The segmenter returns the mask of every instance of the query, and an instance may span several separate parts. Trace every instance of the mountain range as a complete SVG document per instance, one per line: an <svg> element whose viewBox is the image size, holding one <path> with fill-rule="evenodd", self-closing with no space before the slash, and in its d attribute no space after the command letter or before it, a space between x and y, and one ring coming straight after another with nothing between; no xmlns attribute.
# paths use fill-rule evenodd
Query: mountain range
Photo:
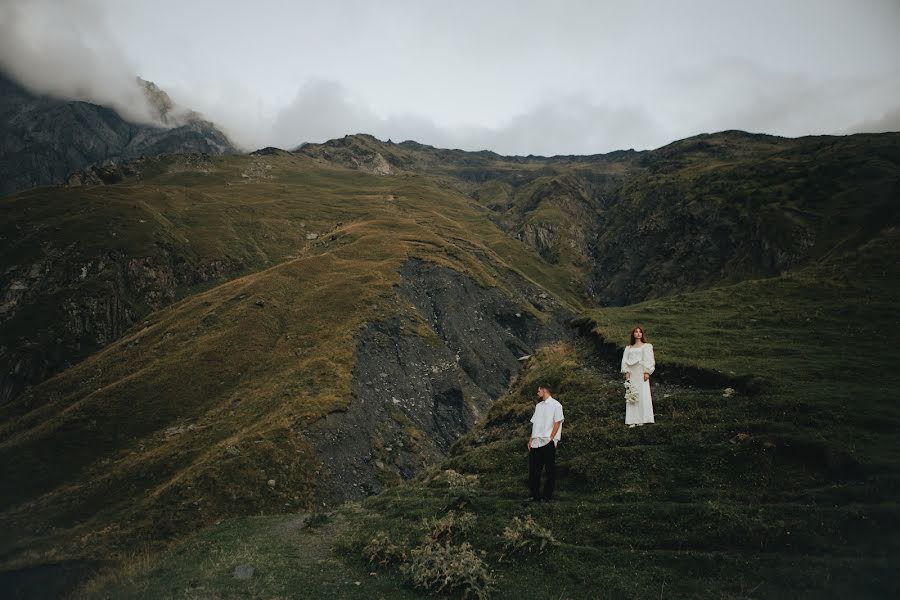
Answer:
<svg viewBox="0 0 900 600"><path fill-rule="evenodd" d="M42 99L41 118L18 108L4 140L46 130L49 143L28 148L36 169L0 197L0 365L0 519L7 534L0 545L1 584L27 595L37 589L111 597L287 595L300 584L326 598L372 594L352 584L364 576L378 593L417 596L413 557L426 520L467 513L481 525L442 547L450 553L463 538L493 571L494 593L509 598L562 577L566 597L584 596L600 581L613 596L782 596L803 592L880 596L896 589L899 460L893 443L900 417L890 392L896 377L890 369L897 331L897 211L900 188L900 133L788 138L734 131L698 135L657 149L586 156L510 157L352 135L318 144L237 154L212 125L197 121L140 135L127 123L100 167L60 159L61 137L73 115L105 115L108 108ZM524 444L535 384L550 380L568 410L558 505L527 511L520 504ZM623 426L617 359L631 324L641 321L658 350L659 372L653 376L659 423L632 433ZM497 538L526 516L555 532L552 548L512 560ZM374 567L363 556L382 532L405 557ZM264 573L236 589L231 570L248 560ZM3 141L5 174L22 170L12 142ZM128 561L138 547L153 558L143 570ZM457 494L455 475L474 482L474 491ZM85 149L98 138L92 126L78 134Z"/></svg>
<svg viewBox="0 0 900 600"><path fill-rule="evenodd" d="M80 180L100 180L114 177L109 165L128 160L170 152L235 153L237 149L224 133L198 113L178 107L165 92L152 83L138 78L137 83L144 92L152 113L152 122L136 123L126 120L111 108L83 101L74 101L33 93L5 74L0 72L0 148L0 195L36 187L61 183L77 171L89 170L76 176Z"/></svg>

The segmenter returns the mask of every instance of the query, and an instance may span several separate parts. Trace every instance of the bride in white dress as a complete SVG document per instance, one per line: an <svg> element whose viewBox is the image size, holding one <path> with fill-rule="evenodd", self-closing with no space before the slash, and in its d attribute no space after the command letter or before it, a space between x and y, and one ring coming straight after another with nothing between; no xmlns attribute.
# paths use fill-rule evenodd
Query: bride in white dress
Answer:
<svg viewBox="0 0 900 600"><path fill-rule="evenodd" d="M625 423L630 427L638 426L648 423L654 423L654 417L649 379L655 368L655 362L652 344L646 342L642 327L636 325L631 332L631 344L627 346L624 351L621 366L621 371L626 379L638 390L638 400L634 404L626 402L626 408Z"/></svg>

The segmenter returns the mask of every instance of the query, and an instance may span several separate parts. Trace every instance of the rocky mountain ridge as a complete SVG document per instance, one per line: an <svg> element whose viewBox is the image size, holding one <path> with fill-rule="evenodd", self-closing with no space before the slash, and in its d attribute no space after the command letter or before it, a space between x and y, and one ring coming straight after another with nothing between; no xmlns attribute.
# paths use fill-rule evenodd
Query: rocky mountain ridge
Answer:
<svg viewBox="0 0 900 600"><path fill-rule="evenodd" d="M14 535L0 547L3 568L15 569L55 558L104 561L138 537L157 547L226 518L326 506L387 490L433 463L476 424L542 343L569 337L566 319L599 304L623 303L709 288L711 299L729 282L771 275L779 290L800 265L816 265L834 256L851 257L896 227L900 136L892 134L792 140L725 131L678 142L657 151L585 157L500 157L355 136L290 152L267 148L248 155L168 154L86 172L68 184L20 192L0 199L0 326L6 402L0 405L0 521ZM785 309L785 319L803 318Z"/></svg>
<svg viewBox="0 0 900 600"><path fill-rule="evenodd" d="M374 172L368 165L386 163L399 173L425 173L467 195L489 210L485 215L510 234L535 248L549 261L572 270L591 301L603 305L621 305L750 278L774 276L816 260L835 247L850 249L864 242L885 223L897 223L900 188L900 136L891 133L789 138L735 131L694 136L648 152L623 151L591 156L505 157L489 152L442 150L412 142L393 144L363 134L301 147L296 152L333 164Z"/></svg>
<svg viewBox="0 0 900 600"><path fill-rule="evenodd" d="M87 102L65 100L34 94L4 74L0 72L0 196L39 186L62 183L71 174L94 165L107 165L165 153L196 152L211 154L234 154L238 150L220 129L197 113L177 106L166 93L151 82L138 79L158 117L159 125L137 124L125 120L112 109Z"/></svg>

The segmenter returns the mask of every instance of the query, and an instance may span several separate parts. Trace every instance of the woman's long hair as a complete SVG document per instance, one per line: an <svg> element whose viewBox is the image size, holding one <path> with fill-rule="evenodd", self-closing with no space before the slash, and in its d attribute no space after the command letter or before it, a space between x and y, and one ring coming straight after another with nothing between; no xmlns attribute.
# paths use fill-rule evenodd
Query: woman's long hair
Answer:
<svg viewBox="0 0 900 600"><path fill-rule="evenodd" d="M631 331L630 338L630 345L634 345L636 343L636 339L634 334L635 330L641 329L642 334L642 342L647 343L648 341L646 337L646 333L642 325L635 325Z"/></svg>

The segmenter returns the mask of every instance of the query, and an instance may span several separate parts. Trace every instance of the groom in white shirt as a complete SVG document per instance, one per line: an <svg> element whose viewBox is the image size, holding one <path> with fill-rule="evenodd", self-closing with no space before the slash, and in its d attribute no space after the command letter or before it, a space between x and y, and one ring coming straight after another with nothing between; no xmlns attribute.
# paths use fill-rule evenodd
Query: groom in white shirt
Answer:
<svg viewBox="0 0 900 600"><path fill-rule="evenodd" d="M555 461L556 447L561 438L561 429L564 418L561 404L552 397L550 386L543 384L538 387L537 395L542 399L536 406L534 414L531 420L532 430L528 441L529 455L529 484L531 496L527 501L538 501L542 499L540 492L541 472L546 469L547 473L544 489L543 500L548 501L552 499L555 483Z"/></svg>

